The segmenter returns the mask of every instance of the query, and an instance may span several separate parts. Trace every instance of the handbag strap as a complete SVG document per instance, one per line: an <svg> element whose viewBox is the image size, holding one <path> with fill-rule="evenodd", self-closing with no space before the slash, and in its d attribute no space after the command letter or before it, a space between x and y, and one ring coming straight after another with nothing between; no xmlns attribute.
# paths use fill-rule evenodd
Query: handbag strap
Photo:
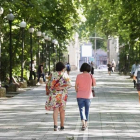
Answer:
<svg viewBox="0 0 140 140"><path fill-rule="evenodd" d="M90 74L92 82L92 87L93 85L92 75Z"/></svg>
<svg viewBox="0 0 140 140"><path fill-rule="evenodd" d="M58 79L60 80L57 80L53 87L54 88L58 82L59 82L63 75Z"/></svg>

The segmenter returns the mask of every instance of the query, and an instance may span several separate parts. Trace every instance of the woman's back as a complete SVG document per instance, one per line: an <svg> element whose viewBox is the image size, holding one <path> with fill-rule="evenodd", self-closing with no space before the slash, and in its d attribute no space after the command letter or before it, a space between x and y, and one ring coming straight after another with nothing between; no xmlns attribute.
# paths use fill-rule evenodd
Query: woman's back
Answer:
<svg viewBox="0 0 140 140"><path fill-rule="evenodd" d="M76 82L78 86L77 98L88 98L86 99L91 98L92 98L91 90L92 82L92 76L88 73L81 73L83 74L79 74L77 77Z"/></svg>

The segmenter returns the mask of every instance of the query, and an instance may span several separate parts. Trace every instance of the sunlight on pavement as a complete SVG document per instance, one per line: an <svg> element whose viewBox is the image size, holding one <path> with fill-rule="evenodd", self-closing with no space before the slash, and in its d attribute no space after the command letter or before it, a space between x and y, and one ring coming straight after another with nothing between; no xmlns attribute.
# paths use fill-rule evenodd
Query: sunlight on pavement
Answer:
<svg viewBox="0 0 140 140"><path fill-rule="evenodd" d="M95 71L95 76L97 83L95 90L95 96L92 100L88 125L87 131L81 131L81 122L80 118L79 111L76 99L76 94L74 88L69 89L69 93L68 100L66 108L65 125L65 130L57 132L53 131L53 120L52 111L46 111L44 106L47 98L45 94L45 85L42 85L17 95L16 96L0 102L0 140L34 140L67 140L67 138L74 138L74 140L113 140L136 139L140 139L140 106L138 102L138 96L137 91L133 87L132 79L129 79L128 76L120 76L116 73L113 73L110 77L107 72ZM75 72L71 72L70 76L72 80L72 84L74 87L75 83L76 76L79 72L73 71ZM58 120L58 126L61 124Z"/></svg>

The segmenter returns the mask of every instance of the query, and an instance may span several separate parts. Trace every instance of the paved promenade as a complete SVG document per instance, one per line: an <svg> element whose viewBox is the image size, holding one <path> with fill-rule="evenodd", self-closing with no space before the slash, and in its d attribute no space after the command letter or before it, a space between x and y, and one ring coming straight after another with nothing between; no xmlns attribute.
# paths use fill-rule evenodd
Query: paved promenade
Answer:
<svg viewBox="0 0 140 140"><path fill-rule="evenodd" d="M133 88L132 80L127 76L120 76L116 73L113 73L110 77L107 72L97 71L95 73L95 77L97 81L96 92L96 97L92 99L92 102L90 110L90 118L87 131L81 131L81 124L79 112L76 100L76 94L74 88L75 79L78 72L71 72L70 76L72 80L73 87L69 91L69 98L67 103L66 112L65 127L65 131L59 131L57 132L53 131L53 123L52 112L46 112L44 107L46 99L45 90L45 85L38 86L26 91L19 94L11 98L0 100L0 140L140 140L140 106L138 102L138 95L136 89Z"/></svg>

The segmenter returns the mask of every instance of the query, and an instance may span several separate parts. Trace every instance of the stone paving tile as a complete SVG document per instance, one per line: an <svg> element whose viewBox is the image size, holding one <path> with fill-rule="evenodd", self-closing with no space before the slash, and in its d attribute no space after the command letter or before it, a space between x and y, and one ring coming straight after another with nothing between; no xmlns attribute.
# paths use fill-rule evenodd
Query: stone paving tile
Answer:
<svg viewBox="0 0 140 140"><path fill-rule="evenodd" d="M0 137L0 140L13 140L11 138L5 137Z"/></svg>
<svg viewBox="0 0 140 140"><path fill-rule="evenodd" d="M117 136L113 136L109 137L104 137L103 136L104 140L119 140Z"/></svg>
<svg viewBox="0 0 140 140"><path fill-rule="evenodd" d="M45 85L35 87L21 94L16 95L15 97L4 100L0 100L0 140L36 140L67 140L67 137L70 138L74 137L74 140L121 140L125 139L136 140L140 139L140 134L139 136L140 128L140 117L139 119L140 111L140 107L138 101L137 91L133 88L133 84L131 79L127 76L118 76L115 72L109 77L107 72L99 72L95 71L95 75L94 75L97 80L97 86L95 90L96 97L93 98L90 109L90 114L89 118L88 129L84 132L80 130L81 126L79 111L77 104L76 98L76 94L73 87L69 91L69 96L67 104L65 122L65 131L61 132L62 131L54 132L53 129L53 123L52 112L45 111L44 106L46 98L45 91ZM72 77L73 86L77 72L71 72L70 76ZM60 125L60 122L57 124Z"/></svg>
<svg viewBox="0 0 140 140"><path fill-rule="evenodd" d="M119 140L135 140L132 138L126 137L123 137L119 138Z"/></svg>
<svg viewBox="0 0 140 140"><path fill-rule="evenodd" d="M29 137L23 136L25 137L16 137L11 140L42 140L42 138L36 137Z"/></svg>
<svg viewBox="0 0 140 140"><path fill-rule="evenodd" d="M88 137L88 140L105 140L101 137Z"/></svg>
<svg viewBox="0 0 140 140"><path fill-rule="evenodd" d="M140 137L135 137L134 140L140 140Z"/></svg>

